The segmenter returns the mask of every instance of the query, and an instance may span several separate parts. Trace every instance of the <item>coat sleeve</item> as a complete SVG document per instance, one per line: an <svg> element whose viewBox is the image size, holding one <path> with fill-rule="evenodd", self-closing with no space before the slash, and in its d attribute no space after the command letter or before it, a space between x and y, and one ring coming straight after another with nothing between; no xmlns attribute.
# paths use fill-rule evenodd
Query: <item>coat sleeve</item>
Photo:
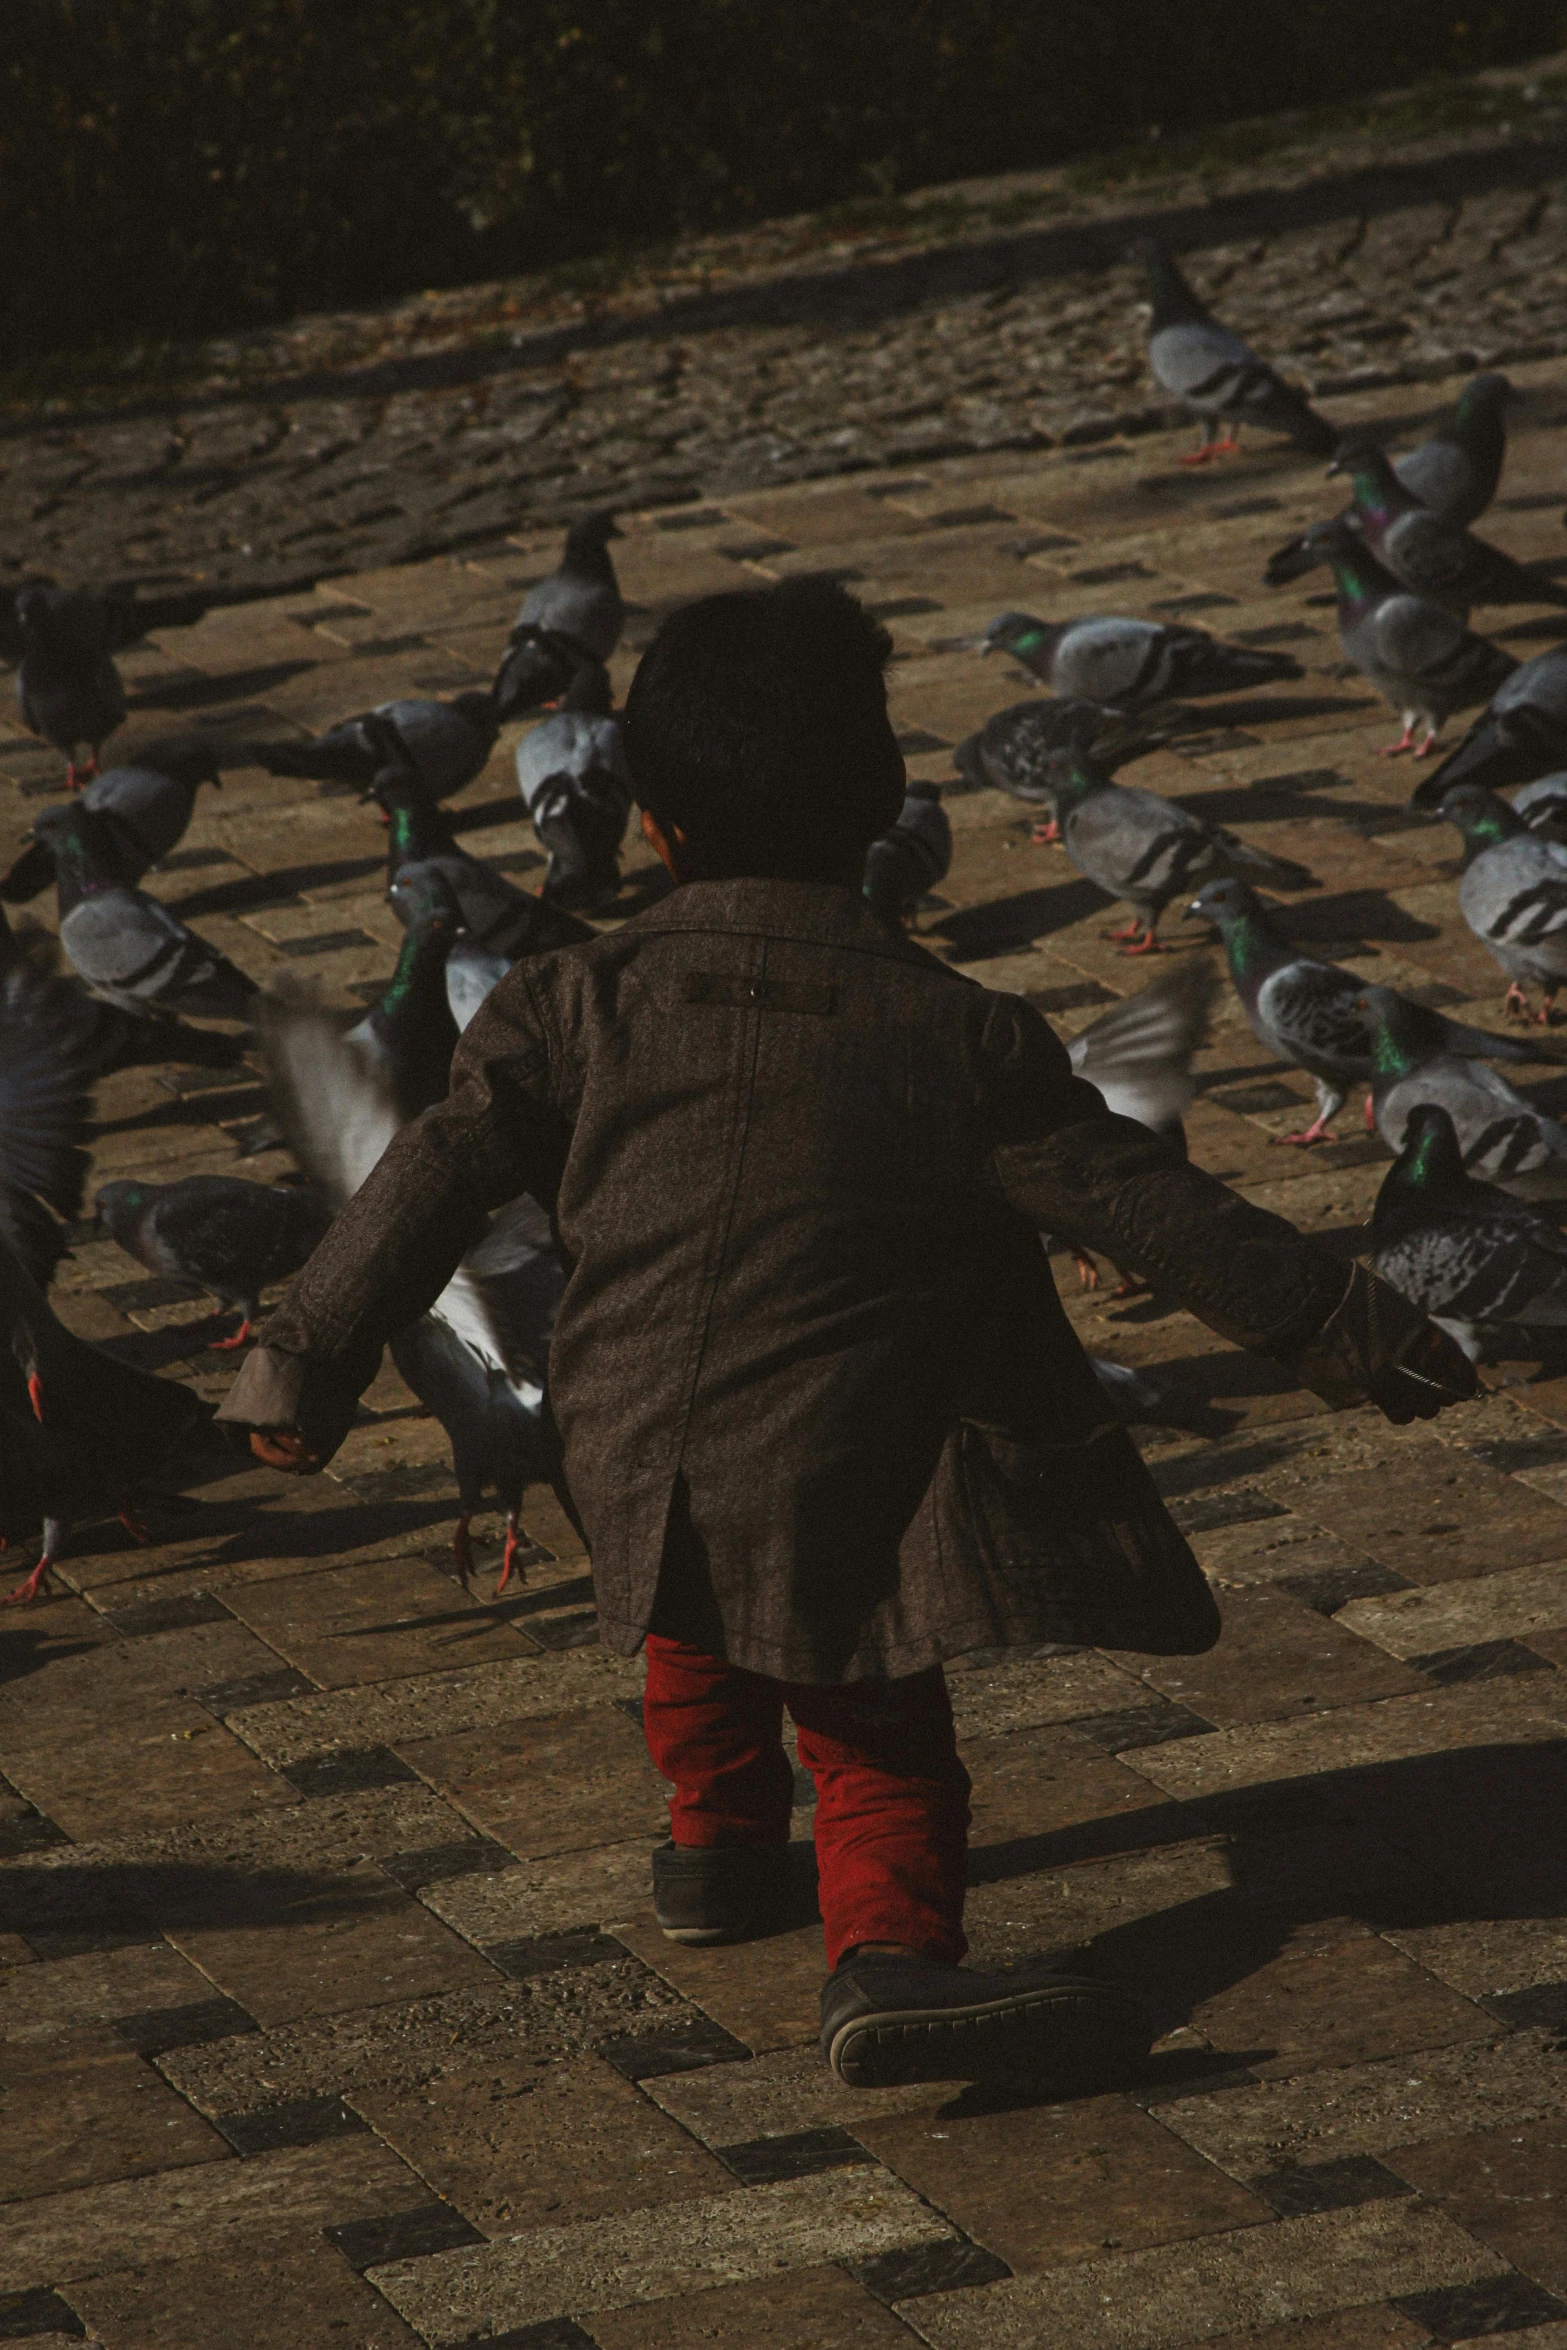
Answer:
<svg viewBox="0 0 1567 2350"><path fill-rule="evenodd" d="M571 1074L534 973L520 964L489 996L460 1041L446 1099L403 1128L288 1289L216 1417L250 1427L300 1429L327 1458L351 1425L357 1398L375 1377L385 1340L429 1309L483 1229L488 1212L525 1191L552 1208L576 1110Z"/></svg>
<svg viewBox="0 0 1567 2350"><path fill-rule="evenodd" d="M1288 1361L1323 1327L1347 1293L1351 1270L1279 1217L1254 1205L1186 1160L1180 1142L1111 1112L1096 1088L1073 1075L1067 1051L1039 1015L1021 999L999 995L987 1018L981 1052L982 1078L996 1177L1009 1204L1038 1229L1106 1254L1150 1279L1230 1342Z"/></svg>

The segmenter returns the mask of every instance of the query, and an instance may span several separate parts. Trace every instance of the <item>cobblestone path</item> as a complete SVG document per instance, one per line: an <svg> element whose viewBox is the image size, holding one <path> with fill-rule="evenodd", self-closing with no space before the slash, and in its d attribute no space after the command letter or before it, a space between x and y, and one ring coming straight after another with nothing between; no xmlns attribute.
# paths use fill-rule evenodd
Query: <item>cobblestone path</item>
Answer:
<svg viewBox="0 0 1567 2350"><path fill-rule="evenodd" d="M638 1670L597 1650L587 1563L548 1493L528 1494L528 1580L497 1604L449 1577L455 1496L441 1434L386 1372L330 1476L298 1487L214 1453L138 1549L115 1529L79 1533L55 1598L0 1622L1 2336L127 2350L365 2350L484 2341L518 2350L837 2350L922 2341L940 2350L1163 2350L1220 2335L1230 2350L1405 2350L1502 2334L1534 2350L1567 2345L1567 1384L1504 1366L1486 1399L1412 1431L1325 1409L1165 1304L1082 1296L1060 1259L1072 1314L1099 1352L1160 1369L1178 1403L1144 1448L1223 1599L1226 1632L1210 1656L1164 1662L1081 1651L965 1661L952 1684L976 1792L971 1937L981 1962L1065 1948L1153 2000L1164 2037L1132 2091L1068 2103L836 2088L814 2049L820 1934L810 1921L731 1951L681 1951L655 1930L647 1877L662 1801L637 1730ZM1257 585L1264 551L1333 500L1317 469L1273 451L1194 477L1175 466L1184 433L954 456L762 491L705 481L701 503L629 513L618 553L638 636L692 593L802 569L833 570L890 619L895 709L915 772L951 780L951 745L1019 689L962 642L1000 608L1168 612L1300 651L1304 683L1212 709L1212 728L1140 767L1143 781L1310 866L1291 924L1360 971L1493 1020L1501 980L1457 919L1452 834L1405 821L1406 775L1376 757L1388 716L1343 668L1314 579L1272 597ZM490 673L522 583L554 560L543 531L209 614L128 658L134 715L115 751L187 723L225 744ZM305 969L334 1003L362 1001L393 961L375 825L353 801L235 768L152 885L258 980ZM1144 977L1101 939L1104 904L997 794L954 796L957 859L921 935L984 983L1024 990L1069 1032ZM1447 216L1297 230L1231 283L1243 323L1308 310L1334 369L1388 346L1344 313L1356 269L1411 287L1442 235L1454 285L1493 289L1486 357L1561 265L1553 193L1479 197ZM1005 441L1035 400L1055 431L1091 374L1138 406L1120 275L966 296L917 330L953 355L928 433ZM1263 1056L1225 994L1188 1131L1198 1160L1352 1253L1385 1159L1357 1129L1315 1155L1274 1149L1309 1088ZM645 406L677 452L701 385L759 383L755 444L812 464L823 394L795 391L841 349L808 326L719 329L667 395L648 348L608 345L584 365L582 402L528 442L525 379L497 378L487 432L563 468L616 371L650 367ZM232 1169L256 1133L258 1081L175 1065L122 1073L101 1088L94 1178ZM216 1396L208 1305L83 1232L57 1293L74 1328ZM424 498L408 443L436 439L437 394L405 392L337 456L367 405L283 416L270 460L350 500ZM1513 366L1527 397L1490 533L1521 557L1559 555L1567 366L1549 356ZM847 411L866 454L918 447L907 322L853 327L865 357ZM456 806L466 844L526 878L541 864L509 779L509 737ZM1334 410L1411 430L1445 400L1436 282L1405 340L1434 380L1343 393ZM233 517L264 476L240 408L199 423L179 464L210 467L214 511ZM0 848L7 857L60 763L0 730ZM581 466L607 489L648 462L582 440ZM653 874L634 857L613 920L647 899ZM1491 614L1517 650L1545 641L1540 620ZM125 490L125 528L158 498Z"/></svg>

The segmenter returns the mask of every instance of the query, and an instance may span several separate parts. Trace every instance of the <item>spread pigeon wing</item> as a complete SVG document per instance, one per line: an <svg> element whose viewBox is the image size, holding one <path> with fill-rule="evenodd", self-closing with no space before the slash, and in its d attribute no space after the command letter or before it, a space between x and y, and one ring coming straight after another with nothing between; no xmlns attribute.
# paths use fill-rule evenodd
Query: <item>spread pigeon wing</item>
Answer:
<svg viewBox="0 0 1567 2350"><path fill-rule="evenodd" d="M335 1207L340 1209L365 1181L397 1131L398 1118L389 1080L357 1039L317 1008L268 998L258 1023L262 1055L275 1113L294 1157Z"/></svg>

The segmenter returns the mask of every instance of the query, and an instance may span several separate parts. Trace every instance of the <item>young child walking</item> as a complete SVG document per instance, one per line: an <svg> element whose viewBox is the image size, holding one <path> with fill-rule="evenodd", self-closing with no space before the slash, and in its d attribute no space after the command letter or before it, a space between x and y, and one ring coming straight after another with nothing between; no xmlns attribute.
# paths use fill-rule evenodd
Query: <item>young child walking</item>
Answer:
<svg viewBox="0 0 1567 2350"><path fill-rule="evenodd" d="M654 1903L665 1933L685 1942L740 1938L767 1919L788 1838L793 1779L781 1738L786 1709L818 1791L815 1836L827 1961L821 2044L837 2074L856 2085L976 2077L1022 2065L1074 2084L1118 2077L1148 2049L1139 2005L1109 1985L1034 1968L987 1975L961 1966L969 1792L941 1667L969 1650L1066 1641L1170 1655L1207 1649L1220 1627L1208 1586L1102 1393L1058 1302L1038 1235L1045 1230L1132 1264L1229 1340L1273 1356L1334 1404L1369 1398L1403 1421L1474 1391L1463 1354L1392 1291L1184 1162L1179 1146L1111 1113L1028 1003L967 981L874 918L860 889L867 847L899 814L905 771L885 710L886 635L841 588L805 582L709 598L671 617L641 662L625 707L625 741L646 834L678 886L659 904L596 940L514 966L462 1037L447 1098L403 1131L287 1293L219 1416L248 1427L257 1457L285 1469L317 1469L339 1445L390 1335L430 1305L495 1207L526 1190L552 1210L568 1272L548 1381L562 1492L590 1548L602 1639L618 1655L646 1651L645 1730L654 1764L673 1785L670 1841L653 1854Z"/></svg>

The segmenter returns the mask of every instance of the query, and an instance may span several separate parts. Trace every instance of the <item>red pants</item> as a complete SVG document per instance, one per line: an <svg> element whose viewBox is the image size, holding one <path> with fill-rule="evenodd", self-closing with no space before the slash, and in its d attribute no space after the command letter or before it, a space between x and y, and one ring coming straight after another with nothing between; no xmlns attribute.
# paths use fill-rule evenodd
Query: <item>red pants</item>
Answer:
<svg viewBox="0 0 1567 2350"><path fill-rule="evenodd" d="M892 1942L956 1963L967 1949L961 1923L966 1880L969 1778L957 1755L949 1697L940 1667L900 1680L825 1687L776 1681L729 1665L673 1639L648 1635L644 1722L651 1759L676 1790L670 1802L672 1840L682 1846L784 1846L788 1841L794 1777L782 1745L784 1707L796 1723L799 1756L817 1785L815 1841L828 1964L861 1942Z"/></svg>

